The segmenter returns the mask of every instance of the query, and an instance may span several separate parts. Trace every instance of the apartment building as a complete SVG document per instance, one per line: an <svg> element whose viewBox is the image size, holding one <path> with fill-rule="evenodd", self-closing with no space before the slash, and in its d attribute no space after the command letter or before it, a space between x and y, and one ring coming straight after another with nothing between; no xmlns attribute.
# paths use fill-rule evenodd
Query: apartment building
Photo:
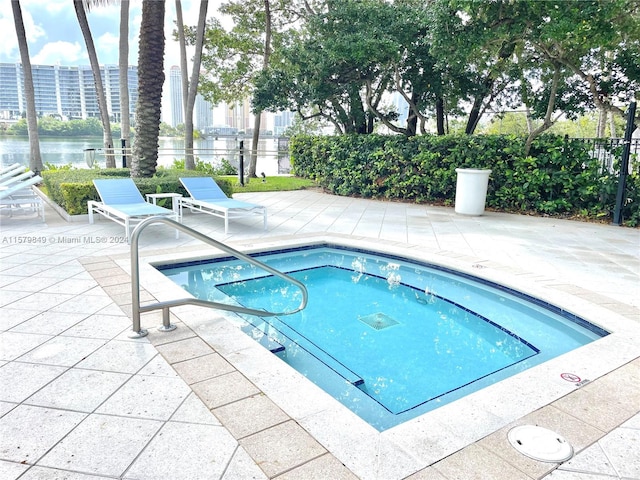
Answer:
<svg viewBox="0 0 640 480"><path fill-rule="evenodd" d="M41 116L52 115L65 119L85 119L100 116L93 74L89 66L32 65L32 74L35 93L36 112ZM0 119L13 120L21 118L26 110L26 102L24 94L24 74L21 64L0 63ZM100 68L101 77L112 122L120 122L121 117L120 98L119 66L105 65ZM137 67L128 66L129 104L130 115L133 119L137 99L137 86L138 82Z"/></svg>
<svg viewBox="0 0 640 480"><path fill-rule="evenodd" d="M171 114L171 126L175 127L184 123L183 93L180 67L172 66L169 72L169 91ZM213 114L214 107L210 102L206 101L202 95L198 93L195 100L193 121L195 129L203 129L214 124L214 116Z"/></svg>

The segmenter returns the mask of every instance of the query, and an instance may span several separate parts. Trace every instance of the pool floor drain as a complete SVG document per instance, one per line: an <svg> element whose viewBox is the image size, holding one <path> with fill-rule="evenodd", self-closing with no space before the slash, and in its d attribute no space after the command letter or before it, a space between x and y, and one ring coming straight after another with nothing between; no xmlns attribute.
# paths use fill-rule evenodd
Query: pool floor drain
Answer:
<svg viewBox="0 0 640 480"><path fill-rule="evenodd" d="M376 330L381 330L388 327L399 324L400 323L387 315L383 313L376 313L365 316L359 318L360 321L370 326Z"/></svg>
<svg viewBox="0 0 640 480"><path fill-rule="evenodd" d="M533 425L523 425L512 428L508 433L508 439L512 446L521 453L535 460L554 463L562 463L573 457L573 447L562 437L556 433L545 428Z"/></svg>

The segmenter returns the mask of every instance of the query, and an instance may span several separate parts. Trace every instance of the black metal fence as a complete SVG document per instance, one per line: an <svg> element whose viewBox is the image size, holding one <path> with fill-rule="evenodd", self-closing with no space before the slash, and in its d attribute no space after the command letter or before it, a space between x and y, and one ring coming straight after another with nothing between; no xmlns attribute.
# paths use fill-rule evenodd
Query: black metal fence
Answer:
<svg viewBox="0 0 640 480"><path fill-rule="evenodd" d="M621 138L576 138L567 140L572 141L579 141L590 146L590 152L591 156L599 161L603 171L608 171L612 173L620 168L615 166L615 162L621 159L625 139ZM634 167L640 166L640 138L631 138L630 145L629 171L635 171Z"/></svg>

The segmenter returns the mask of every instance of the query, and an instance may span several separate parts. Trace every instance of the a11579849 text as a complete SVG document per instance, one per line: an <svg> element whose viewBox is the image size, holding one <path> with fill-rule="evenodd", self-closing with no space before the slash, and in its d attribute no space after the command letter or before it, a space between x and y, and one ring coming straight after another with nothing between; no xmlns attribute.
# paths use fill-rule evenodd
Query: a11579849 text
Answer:
<svg viewBox="0 0 640 480"><path fill-rule="evenodd" d="M0 245L25 244L29 245L46 244L126 244L127 240L125 236L80 236L58 235L25 235L21 236L3 236L0 240Z"/></svg>

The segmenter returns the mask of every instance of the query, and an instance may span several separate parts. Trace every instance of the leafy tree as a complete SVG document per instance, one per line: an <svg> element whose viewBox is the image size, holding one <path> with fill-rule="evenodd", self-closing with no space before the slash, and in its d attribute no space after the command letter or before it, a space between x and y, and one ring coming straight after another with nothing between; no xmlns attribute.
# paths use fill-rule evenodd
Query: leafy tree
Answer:
<svg viewBox="0 0 640 480"><path fill-rule="evenodd" d="M516 4L520 2L471 2L463 0L436 0L431 6L427 7L430 25L431 52L437 60L436 66L443 71L447 108L454 113L463 112L467 103L471 105L467 118L465 130L466 134L473 134L480 120L489 108L498 109L504 106L514 108L519 102L512 83L518 80L520 71L517 64L513 62L519 31L515 26L508 4Z"/></svg>
<svg viewBox="0 0 640 480"><path fill-rule="evenodd" d="M529 134L526 148L528 152L534 138L552 126L563 114L573 118L588 109L596 108L611 112L622 113L613 103L614 98L626 98L640 86L636 60L640 25L639 16L640 4L632 0L574 0L538 2L533 0L485 2L473 2L442 0L435 4L436 31L434 47L448 67L461 61L472 66L474 71L483 72L485 81L478 77L479 87L496 86L497 78L508 87L490 95L488 90L478 90L474 106L480 97L485 96L485 106L493 102L496 109L523 103L530 109L533 117L542 120Z"/></svg>
<svg viewBox="0 0 640 480"><path fill-rule="evenodd" d="M305 121L297 114L296 114L291 125L283 132L283 137L291 137L299 135L320 135L327 126L327 124L316 118L316 119Z"/></svg>
<svg viewBox="0 0 640 480"><path fill-rule="evenodd" d="M434 2L426 4L415 0L404 0L391 3L383 0L348 0L341 2L327 2L324 10L307 18L299 38L287 45L280 53L282 61L259 77L254 103L273 110L295 109L303 118L321 117L334 124L338 133L372 133L374 121L379 121L393 131L411 136L419 132L426 133L426 124L431 115L435 115L437 132L444 135L446 112L458 113L462 102L476 102L467 130L472 132L488 102L482 102L495 84L503 90L508 83L503 66L480 69L480 61L468 54L469 36L456 37L464 40L451 41L450 29L462 28L462 20L455 15L457 2ZM410 105L406 126L396 124L397 112L384 110L382 100L388 91L396 91ZM508 58L513 46L502 50L492 47L503 57ZM476 27L485 36L489 35L482 28Z"/></svg>
<svg viewBox="0 0 640 480"><path fill-rule="evenodd" d="M131 170L131 177L152 177L156 170L158 157L158 143L161 113L161 104L164 79L164 49L165 45L164 28L165 5L164 0L143 0L139 42L138 73L138 98L136 110L135 138Z"/></svg>
<svg viewBox="0 0 640 480"><path fill-rule="evenodd" d="M286 110L296 111L303 119L320 118L332 123L338 133L372 133L375 116L371 114L367 105L378 106L392 79L389 70L382 71L379 67L381 57L391 62L391 56L398 57L397 42L385 32L384 25L394 21L394 12L378 0L348 0L343 2L327 2L324 10L308 15L302 28L279 51L279 61L263 72L256 81L256 91L253 104L255 109Z"/></svg>
<svg viewBox="0 0 640 480"><path fill-rule="evenodd" d="M232 0L220 6L220 12L233 20L233 26L229 31L216 19L212 19L208 22L202 61L205 73L200 81L200 91L204 98L216 104L222 101L231 104L244 99L253 94L254 80L259 73L267 68L273 59L273 53L288 34L295 20L300 17L300 11L304 9L304 3L298 0ZM254 102L254 120L251 159L247 175L255 178L257 159L257 153L262 109L259 104Z"/></svg>

